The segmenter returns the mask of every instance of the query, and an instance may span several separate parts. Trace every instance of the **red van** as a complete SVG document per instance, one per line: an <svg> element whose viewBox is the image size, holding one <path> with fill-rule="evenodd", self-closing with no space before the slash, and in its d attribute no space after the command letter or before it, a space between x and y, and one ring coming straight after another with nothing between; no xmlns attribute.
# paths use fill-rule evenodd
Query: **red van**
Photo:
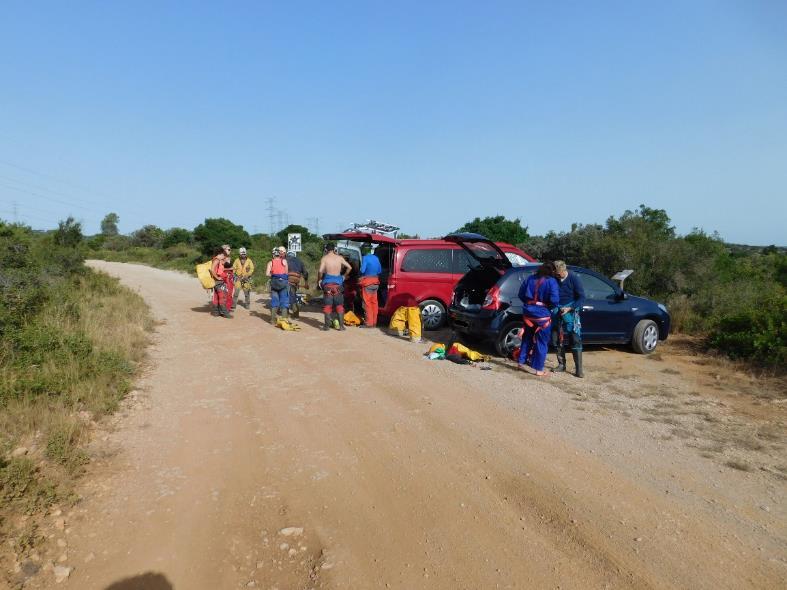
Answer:
<svg viewBox="0 0 787 590"><path fill-rule="evenodd" d="M353 232L326 234L323 238L336 242L338 253L346 258L354 269L345 283L345 304L348 309L362 310L361 297L357 290L357 278L361 257L360 246L364 243L372 243L383 269L378 295L381 315L390 317L398 307L420 305L424 329L433 330L442 326L446 320L446 310L450 304L454 288L467 271L477 266L478 262L456 243L438 239L399 239L377 234ZM509 244L497 243L514 266L524 265L535 260L521 250Z"/></svg>

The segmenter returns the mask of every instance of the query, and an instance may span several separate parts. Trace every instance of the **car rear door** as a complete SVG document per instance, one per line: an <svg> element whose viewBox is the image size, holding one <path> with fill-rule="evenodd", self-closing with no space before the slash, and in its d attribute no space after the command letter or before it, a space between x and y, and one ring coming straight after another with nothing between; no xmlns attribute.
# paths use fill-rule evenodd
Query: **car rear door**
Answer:
<svg viewBox="0 0 787 590"><path fill-rule="evenodd" d="M581 311L582 336L584 341L609 342L626 342L628 330L632 315L631 306L627 300L622 298L620 289L608 280L585 269L571 269L581 280L585 294L585 300Z"/></svg>
<svg viewBox="0 0 787 590"><path fill-rule="evenodd" d="M474 259L477 263L489 267L493 267L497 269L502 273L512 267L512 263L503 251L497 244L480 234L468 233L447 234L443 239L458 245Z"/></svg>

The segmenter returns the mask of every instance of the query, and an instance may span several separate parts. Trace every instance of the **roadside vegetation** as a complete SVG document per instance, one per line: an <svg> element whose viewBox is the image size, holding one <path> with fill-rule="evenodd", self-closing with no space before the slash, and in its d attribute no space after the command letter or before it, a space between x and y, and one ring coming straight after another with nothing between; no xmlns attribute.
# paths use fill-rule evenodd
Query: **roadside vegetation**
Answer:
<svg viewBox="0 0 787 590"><path fill-rule="evenodd" d="M28 227L0 221L0 537L9 539L17 554L35 545L37 535L34 520L25 517L55 504L66 505L72 500L72 484L89 459L85 449L93 422L114 411L130 386L138 363L142 360L153 320L141 298L108 276L92 271L83 265L85 247L80 225L69 218L55 232L35 232Z"/></svg>
<svg viewBox="0 0 787 590"><path fill-rule="evenodd" d="M701 337L708 346L732 358L751 360L761 366L784 368L787 355L787 251L775 246L756 248L726 244L718 235L696 229L683 237L677 234L666 211L641 205L637 210L624 212L620 217L610 217L604 225L573 225L570 232L550 232L546 235L528 238L521 246L533 255L543 260L564 259L569 263L591 268L609 276L623 269L634 269L634 273L626 282L626 290L666 303L671 313L673 331Z"/></svg>
<svg viewBox="0 0 787 590"><path fill-rule="evenodd" d="M238 248L245 246L257 269L252 284L257 289L262 289L268 284L264 274L265 267L271 259L272 249L277 246L287 246L287 233L301 233L303 250L299 255L311 276L310 285L316 285L317 270L322 253L322 239L303 226L292 224L284 228L272 237L267 234L249 234L243 227L223 218L209 218L192 230L173 228L165 230L149 224L127 235L120 235L117 230L117 216L111 212L105 219L101 233L86 240L87 256L108 261L141 263L164 269L177 270L193 274L196 265L209 259L222 244L229 243L233 248L233 258L237 257ZM115 224L105 224L109 217Z"/></svg>
<svg viewBox="0 0 787 590"><path fill-rule="evenodd" d="M780 246L761 247L726 244L720 236L697 229L686 235L677 234L666 211L641 205L638 209L610 217L605 224L573 224L570 231L531 237L519 219L510 220L502 216L473 219L456 231L481 233L491 239L513 243L540 260L565 259L568 263L590 268L609 276L623 269L631 269L635 272L626 282L626 290L664 302L671 312L673 332L696 336L710 348L736 359L753 360L758 366L781 368L787 360L787 252ZM136 262L194 273L194 264L207 259L214 248L226 242L235 247L246 245L259 271L255 277L258 288L265 284L262 272L274 245L286 244L287 233L302 233L304 244L302 258L311 272L315 272L321 253L321 239L302 226L290 225L272 237L265 234L249 235L243 228L225 219L208 219L192 231L179 228L165 230L148 225L127 236L117 234L116 225L87 241L91 256L108 260Z"/></svg>

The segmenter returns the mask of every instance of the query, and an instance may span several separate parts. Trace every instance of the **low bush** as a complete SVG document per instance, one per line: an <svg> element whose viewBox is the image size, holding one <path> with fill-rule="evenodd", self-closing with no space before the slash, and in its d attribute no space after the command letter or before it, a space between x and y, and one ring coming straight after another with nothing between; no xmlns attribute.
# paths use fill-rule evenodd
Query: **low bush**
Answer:
<svg viewBox="0 0 787 590"><path fill-rule="evenodd" d="M71 219L49 234L37 234L25 226L0 223L0 535L8 533L8 516L21 512L28 513L70 497L71 482L82 470L88 459L83 447L89 420L114 410L129 388L136 365L143 357L153 320L140 296L121 286L117 280L89 270L83 264L85 244L76 238L80 226ZM35 536L35 529L18 532L13 546L25 548ZM28 450L11 459L7 454L20 445Z"/></svg>

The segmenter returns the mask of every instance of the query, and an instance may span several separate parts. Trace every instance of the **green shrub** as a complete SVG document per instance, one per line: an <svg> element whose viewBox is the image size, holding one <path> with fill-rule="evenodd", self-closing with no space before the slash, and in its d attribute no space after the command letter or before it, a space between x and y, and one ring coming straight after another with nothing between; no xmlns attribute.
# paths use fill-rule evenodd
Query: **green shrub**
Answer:
<svg viewBox="0 0 787 590"><path fill-rule="evenodd" d="M787 298L783 297L779 300L770 302L764 301L758 306L753 306L748 309L721 316L708 336L709 344L733 358L747 359L752 358L766 365L784 366L787 361Z"/></svg>

